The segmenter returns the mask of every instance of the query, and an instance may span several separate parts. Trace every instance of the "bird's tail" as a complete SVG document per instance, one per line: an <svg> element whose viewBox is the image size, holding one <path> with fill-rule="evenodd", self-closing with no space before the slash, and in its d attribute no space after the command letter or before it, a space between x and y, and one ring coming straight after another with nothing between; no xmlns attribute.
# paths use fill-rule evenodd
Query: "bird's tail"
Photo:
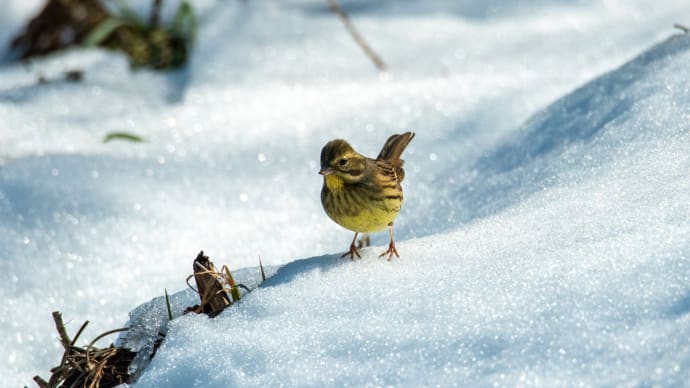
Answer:
<svg viewBox="0 0 690 388"><path fill-rule="evenodd" d="M377 160L382 160L390 162L394 161L399 160L403 152L412 139L414 138L415 134L411 132L406 132L402 134L397 134L390 136L384 145L377 158Z"/></svg>

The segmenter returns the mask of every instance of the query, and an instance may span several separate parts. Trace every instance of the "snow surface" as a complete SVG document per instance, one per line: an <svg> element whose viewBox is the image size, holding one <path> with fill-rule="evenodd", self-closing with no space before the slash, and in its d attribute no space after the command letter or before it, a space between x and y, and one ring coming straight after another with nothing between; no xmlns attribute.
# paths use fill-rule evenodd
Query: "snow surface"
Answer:
<svg viewBox="0 0 690 388"><path fill-rule="evenodd" d="M255 266L257 261L282 266L272 278L216 320L186 315L173 321L163 345L137 386L314 385L470 385L683 384L689 377L690 246L689 36L667 39L680 15L690 15L687 1L449 1L445 2L343 1L361 31L391 68L379 75L322 1L293 0L254 2L196 2L200 15L200 40L189 67L176 73L130 72L124 57L105 52L76 50L34 62L30 67L8 63L0 67L0 293L3 302L0 345L7 353L0 367L1 385L28 384L35 373L45 376L61 355L49 312L62 310L72 333L87 319L92 322L81 341L126 323L130 309L169 290L181 290L195 254L203 248L216 263L238 268ZM326 140L343 136L364 154L375 155L388 135L405 129L418 133L407 152L406 204L395 226L402 258L389 263L376 257L387 237L378 233L361 261L337 260L352 236L325 217L319 203L318 154ZM1 17L0 37L10 36L38 3L13 0ZM147 144L99 142L110 131L130 131L146 137ZM60 81L64 70L83 68L86 80L77 84ZM618 70L584 83L662 41ZM36 86L39 73L54 82Z"/></svg>

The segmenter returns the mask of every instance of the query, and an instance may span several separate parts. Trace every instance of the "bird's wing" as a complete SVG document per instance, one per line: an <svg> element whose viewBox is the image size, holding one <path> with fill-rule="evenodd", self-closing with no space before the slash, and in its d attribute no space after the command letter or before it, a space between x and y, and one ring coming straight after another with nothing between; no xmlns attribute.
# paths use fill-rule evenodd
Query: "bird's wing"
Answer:
<svg viewBox="0 0 690 388"><path fill-rule="evenodd" d="M399 184L404 180L405 174L403 167L404 161L400 159L397 159L392 161L378 160L375 161L376 170L378 171L377 175L384 183L387 181L396 182L394 183Z"/></svg>

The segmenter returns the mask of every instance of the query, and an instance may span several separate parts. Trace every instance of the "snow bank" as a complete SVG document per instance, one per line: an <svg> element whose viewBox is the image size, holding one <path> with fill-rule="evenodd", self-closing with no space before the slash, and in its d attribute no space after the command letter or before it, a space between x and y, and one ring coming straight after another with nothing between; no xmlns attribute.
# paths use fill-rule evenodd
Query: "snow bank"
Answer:
<svg viewBox="0 0 690 388"><path fill-rule="evenodd" d="M538 113L504 143L478 161L469 184L456 191L461 208L481 204L480 209L468 209L470 223L451 232L399 243L403 258L389 263L376 257L376 248L367 249L361 262L344 260L328 255L292 262L234 307L213 320L188 315L173 321L168 337L137 386L168 386L375 385L548 385L680 385L690 379L690 303L690 245L690 154L690 110L690 35L672 37L615 71L596 79Z"/></svg>

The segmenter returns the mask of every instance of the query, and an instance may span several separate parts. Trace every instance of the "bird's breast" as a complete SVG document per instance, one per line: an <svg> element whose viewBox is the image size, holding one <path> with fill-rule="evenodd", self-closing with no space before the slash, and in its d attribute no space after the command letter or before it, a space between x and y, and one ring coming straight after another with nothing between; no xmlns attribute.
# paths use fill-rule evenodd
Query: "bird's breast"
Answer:
<svg viewBox="0 0 690 388"><path fill-rule="evenodd" d="M380 194L376 195L365 190L344 185L338 190L331 190L326 180L322 192L322 203L325 211L331 219L340 225L352 231L369 233L385 229L389 223L393 222L399 212L403 197L382 198Z"/></svg>

